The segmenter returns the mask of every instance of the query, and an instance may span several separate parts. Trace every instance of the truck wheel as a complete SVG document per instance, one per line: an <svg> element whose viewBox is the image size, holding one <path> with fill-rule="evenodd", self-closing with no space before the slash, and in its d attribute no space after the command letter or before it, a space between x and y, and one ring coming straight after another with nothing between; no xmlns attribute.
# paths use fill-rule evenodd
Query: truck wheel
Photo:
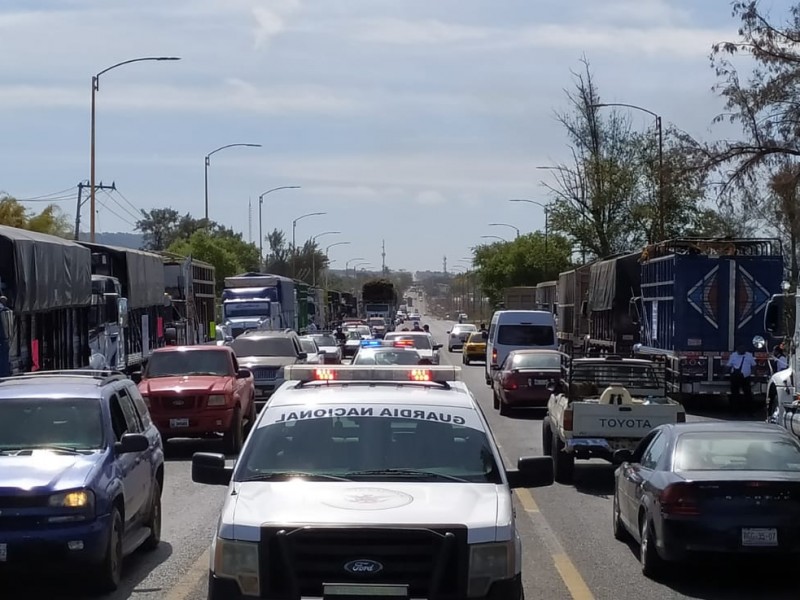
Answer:
<svg viewBox="0 0 800 600"><path fill-rule="evenodd" d="M111 514L108 545L105 556L100 564L96 568L96 572L92 580L92 587L99 592L104 593L112 592L118 589L121 578L123 558L123 522L118 508L114 507Z"/></svg>
<svg viewBox="0 0 800 600"><path fill-rule="evenodd" d="M554 469L554 478L558 483L567 484L572 482L574 470L574 455L566 452L564 444L558 435L556 431L553 431L551 451L551 455L553 459Z"/></svg>
<svg viewBox="0 0 800 600"><path fill-rule="evenodd" d="M244 433L243 420L241 412L241 408L238 405L234 410L233 417L230 428L225 434L223 442L226 454L238 454L241 449L243 443Z"/></svg>
<svg viewBox="0 0 800 600"><path fill-rule="evenodd" d="M500 407L500 399L498 395L494 389L493 392L493 408L497 411Z"/></svg>
<svg viewBox="0 0 800 600"><path fill-rule="evenodd" d="M550 456L552 453L552 446L553 436L551 427L551 423L549 417L545 417L542 424L542 436L543 456Z"/></svg>
<svg viewBox="0 0 800 600"><path fill-rule="evenodd" d="M162 519L161 498L161 490L157 481L154 481L152 493L153 497L151 501L152 505L148 520L145 524L151 531L150 535L142 545L142 549L146 551L153 551L159 546L161 538L161 523Z"/></svg>

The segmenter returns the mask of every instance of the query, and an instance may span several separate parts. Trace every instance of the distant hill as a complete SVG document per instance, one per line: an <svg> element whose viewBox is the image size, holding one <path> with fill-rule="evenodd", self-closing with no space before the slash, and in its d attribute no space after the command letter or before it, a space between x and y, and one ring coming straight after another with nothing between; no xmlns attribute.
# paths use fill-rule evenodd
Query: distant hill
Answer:
<svg viewBox="0 0 800 600"><path fill-rule="evenodd" d="M97 243L133 249L140 249L144 242L144 234L119 232L96 232L95 239ZM83 241L89 241L89 234L83 231L80 236Z"/></svg>

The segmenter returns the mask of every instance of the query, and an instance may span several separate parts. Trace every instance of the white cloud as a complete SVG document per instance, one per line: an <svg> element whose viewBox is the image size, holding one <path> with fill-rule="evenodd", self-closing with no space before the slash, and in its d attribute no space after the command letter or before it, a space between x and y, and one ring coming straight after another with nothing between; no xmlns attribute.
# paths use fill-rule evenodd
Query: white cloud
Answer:
<svg viewBox="0 0 800 600"><path fill-rule="evenodd" d="M493 33L493 29L448 23L431 19L414 21L397 18L373 18L371 19L360 19L353 24L355 38L362 41L404 45L443 44L470 42L488 39Z"/></svg>
<svg viewBox="0 0 800 600"><path fill-rule="evenodd" d="M300 9L300 4L299 0L269 0L258 2L258 5L252 7L252 13L257 25L255 36L255 44L256 48L260 48L264 46L274 37L286 31L288 24L288 18Z"/></svg>
<svg viewBox="0 0 800 600"><path fill-rule="evenodd" d="M691 19L691 12L678 7L670 0L604 0L600 2L590 0L587 4L584 14L590 21L620 24L620 23L653 24L663 25L668 24L689 24Z"/></svg>
<svg viewBox="0 0 800 600"><path fill-rule="evenodd" d="M435 205L447 203L447 198L440 192L433 190L426 190L417 194L415 200L417 204L424 205Z"/></svg>

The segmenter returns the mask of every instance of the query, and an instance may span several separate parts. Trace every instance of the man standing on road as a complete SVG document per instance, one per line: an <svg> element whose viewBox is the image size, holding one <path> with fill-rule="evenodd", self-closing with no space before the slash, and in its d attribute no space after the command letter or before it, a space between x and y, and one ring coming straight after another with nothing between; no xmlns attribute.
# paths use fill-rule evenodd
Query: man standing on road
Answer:
<svg viewBox="0 0 800 600"><path fill-rule="evenodd" d="M730 387L731 391L730 398L731 407L738 412L747 409L752 409L753 405L753 400L751 386L751 380L752 370L756 364L753 354L747 351L745 344L740 344L731 355L728 361L727 366L730 372Z"/></svg>
<svg viewBox="0 0 800 600"><path fill-rule="evenodd" d="M310 319L309 325L308 325L307 329L309 333L313 333L318 331L318 327L315 322L315 318L313 315Z"/></svg>

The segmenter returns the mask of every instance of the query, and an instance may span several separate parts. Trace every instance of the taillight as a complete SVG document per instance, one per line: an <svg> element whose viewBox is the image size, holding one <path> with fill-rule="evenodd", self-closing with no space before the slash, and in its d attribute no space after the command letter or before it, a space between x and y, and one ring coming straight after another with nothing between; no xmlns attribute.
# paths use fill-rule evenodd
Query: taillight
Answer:
<svg viewBox="0 0 800 600"><path fill-rule="evenodd" d="M502 388L506 390L515 390L519 388L518 383L515 375L511 374L507 374L503 376L502 383Z"/></svg>
<svg viewBox="0 0 800 600"><path fill-rule="evenodd" d="M563 429L566 431L573 431L573 420L574 414L572 409L566 409L563 414Z"/></svg>
<svg viewBox="0 0 800 600"><path fill-rule="evenodd" d="M492 358L491 360L493 364L497 364L497 350L496 348L492 350Z"/></svg>
<svg viewBox="0 0 800 600"><path fill-rule="evenodd" d="M686 421L686 413L684 412L679 412L677 415L677 422L680 423L685 423Z"/></svg>
<svg viewBox="0 0 800 600"><path fill-rule="evenodd" d="M661 506L661 512L666 515L679 516L698 516L700 513L696 500L696 496L693 488L690 484L682 483L678 483L667 486L661 493L659 498Z"/></svg>

